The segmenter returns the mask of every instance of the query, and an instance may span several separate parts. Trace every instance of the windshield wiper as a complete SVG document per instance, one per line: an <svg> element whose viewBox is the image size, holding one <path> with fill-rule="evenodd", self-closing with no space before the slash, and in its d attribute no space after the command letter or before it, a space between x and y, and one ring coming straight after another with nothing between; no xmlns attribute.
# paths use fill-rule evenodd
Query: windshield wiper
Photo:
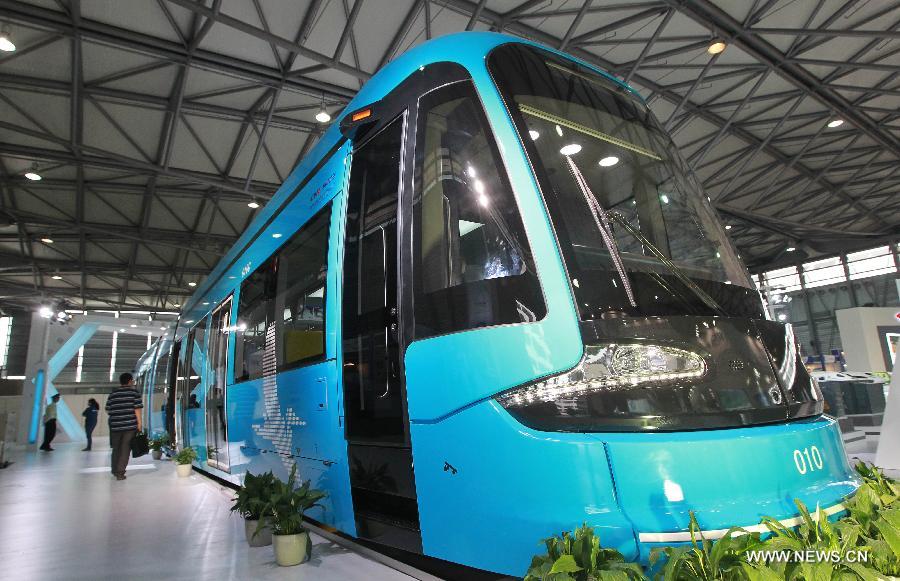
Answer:
<svg viewBox="0 0 900 581"><path fill-rule="evenodd" d="M609 250L612 261L618 273L631 307L637 308L637 303L626 271L609 221L607 213L597 200L578 167L568 154L565 158L570 170L584 197L591 211L592 217L604 242Z"/></svg>
<svg viewBox="0 0 900 581"><path fill-rule="evenodd" d="M700 287L660 250L641 232L632 226L622 214L616 211L607 212L607 216L614 220L651 252L662 264L686 286L708 307L716 311L721 315L727 315L724 309Z"/></svg>

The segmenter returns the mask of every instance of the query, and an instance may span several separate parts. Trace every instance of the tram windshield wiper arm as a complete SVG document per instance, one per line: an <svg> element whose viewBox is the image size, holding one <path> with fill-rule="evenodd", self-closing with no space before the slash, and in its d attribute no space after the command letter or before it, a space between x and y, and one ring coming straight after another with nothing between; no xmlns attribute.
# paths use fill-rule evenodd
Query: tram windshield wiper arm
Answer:
<svg viewBox="0 0 900 581"><path fill-rule="evenodd" d="M641 232L632 226L622 214L616 211L610 211L606 215L619 224L630 234L644 246L681 282L689 289L708 307L714 310L723 316L727 314L723 308L711 297L702 289L679 267L672 261Z"/></svg>
<svg viewBox="0 0 900 581"><path fill-rule="evenodd" d="M594 222L609 252L631 306L637 308L637 304L628 275L626 270L608 218L609 214L601 205L587 183L580 170L570 156L566 155L566 160L573 177L580 189L589 208Z"/></svg>

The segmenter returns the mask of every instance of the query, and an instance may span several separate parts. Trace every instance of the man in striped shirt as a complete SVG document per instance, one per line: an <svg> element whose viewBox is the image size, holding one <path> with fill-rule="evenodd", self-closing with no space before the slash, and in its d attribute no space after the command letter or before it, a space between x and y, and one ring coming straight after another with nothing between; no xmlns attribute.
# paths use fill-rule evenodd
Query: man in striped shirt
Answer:
<svg viewBox="0 0 900 581"><path fill-rule="evenodd" d="M135 383L132 374L124 373L119 376L120 385L108 397L105 407L108 417L112 455L111 471L118 481L126 478L125 473L130 456L132 439L142 429L141 409L143 405L141 396L134 388Z"/></svg>

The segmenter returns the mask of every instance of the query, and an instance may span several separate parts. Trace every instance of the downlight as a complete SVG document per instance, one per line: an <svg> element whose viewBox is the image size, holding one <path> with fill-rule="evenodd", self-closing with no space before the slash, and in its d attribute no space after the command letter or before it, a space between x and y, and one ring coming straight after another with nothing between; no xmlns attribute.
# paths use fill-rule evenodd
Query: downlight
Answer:
<svg viewBox="0 0 900 581"><path fill-rule="evenodd" d="M506 408L516 408L538 403L553 402L595 392L610 392L638 387L653 387L669 385L680 381L697 380L706 374L707 366L702 356L693 352L668 346L636 344L609 344L597 346L586 346L584 356L578 365L570 371L538 382L513 389L497 396L496 400Z"/></svg>

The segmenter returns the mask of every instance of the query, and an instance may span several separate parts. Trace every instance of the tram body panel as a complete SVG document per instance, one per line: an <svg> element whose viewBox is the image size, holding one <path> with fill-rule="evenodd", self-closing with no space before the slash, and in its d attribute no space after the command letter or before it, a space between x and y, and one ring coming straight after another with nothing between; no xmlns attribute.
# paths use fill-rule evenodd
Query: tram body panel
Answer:
<svg viewBox="0 0 900 581"><path fill-rule="evenodd" d="M590 435L607 448L621 506L642 542L642 557L648 556L650 546L672 544L667 533L687 530L690 522L689 511L694 512L701 530L709 531L758 525L765 515L779 520L797 515L796 498L811 510L835 508L860 485L848 462L836 421L825 416L779 424L722 430L635 434L594 434Z"/></svg>
<svg viewBox="0 0 900 581"><path fill-rule="evenodd" d="M510 575L523 575L542 538L579 526L583 523L596 527L603 546L617 548L628 558L637 558L638 552L630 523L618 505L604 445L589 434L548 433L531 430L519 424L493 400L486 400L435 423L411 423L424 553L428 555Z"/></svg>

